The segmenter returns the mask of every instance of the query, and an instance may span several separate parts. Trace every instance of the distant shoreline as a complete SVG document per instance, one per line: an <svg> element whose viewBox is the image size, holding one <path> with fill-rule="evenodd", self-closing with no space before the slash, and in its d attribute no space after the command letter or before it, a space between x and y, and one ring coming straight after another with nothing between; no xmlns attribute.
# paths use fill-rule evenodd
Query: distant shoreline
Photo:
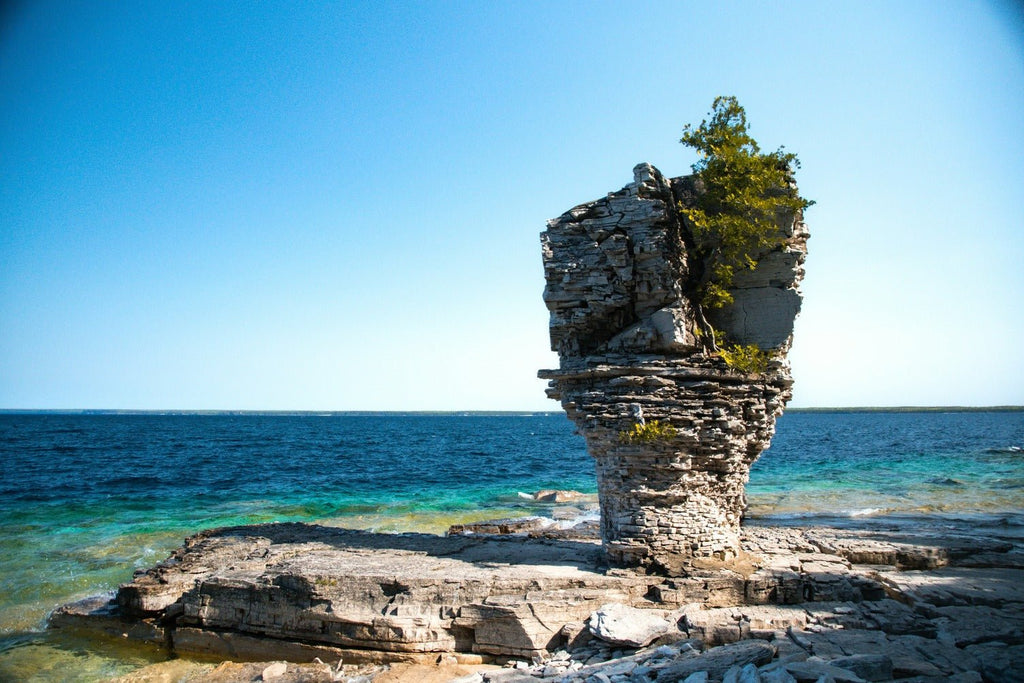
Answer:
<svg viewBox="0 0 1024 683"><path fill-rule="evenodd" d="M562 410L540 411L497 411L477 410L455 411L432 410L414 411L331 411L303 410L238 410L162 409L20 409L0 408L0 415L22 415L41 414L64 415L131 415L154 416L303 416L318 417L433 416L501 417L544 416L562 415ZM995 412L1024 412L1024 406L905 406L887 407L883 406L841 407L809 407L787 408L786 413L972 413Z"/></svg>

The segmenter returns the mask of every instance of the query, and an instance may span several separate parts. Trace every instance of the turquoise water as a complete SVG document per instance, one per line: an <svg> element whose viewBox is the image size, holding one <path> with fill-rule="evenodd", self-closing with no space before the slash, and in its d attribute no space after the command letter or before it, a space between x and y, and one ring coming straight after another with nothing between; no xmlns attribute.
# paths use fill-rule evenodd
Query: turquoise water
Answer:
<svg viewBox="0 0 1024 683"><path fill-rule="evenodd" d="M836 519L894 515L915 515L996 520L1011 512L1014 516L1024 510L1024 412L877 412L809 413L792 412L781 418L772 447L753 465L748 489L749 515L775 521L782 519Z"/></svg>
<svg viewBox="0 0 1024 683"><path fill-rule="evenodd" d="M160 655L127 651L115 644L78 641L43 630L46 616L57 604L115 588L136 570L161 560L188 535L213 526L276 521L310 521L384 531L444 532L451 523L532 514L565 517L593 516L594 497L572 509L534 503L519 494L551 487L596 493L592 463L571 423L562 414L509 416L401 415L5 415L0 421L0 680L100 680L134 669ZM781 418L772 448L754 465L748 490L748 518L773 523L947 522L967 518L977 522L1024 526L1024 412L930 413L790 413Z"/></svg>

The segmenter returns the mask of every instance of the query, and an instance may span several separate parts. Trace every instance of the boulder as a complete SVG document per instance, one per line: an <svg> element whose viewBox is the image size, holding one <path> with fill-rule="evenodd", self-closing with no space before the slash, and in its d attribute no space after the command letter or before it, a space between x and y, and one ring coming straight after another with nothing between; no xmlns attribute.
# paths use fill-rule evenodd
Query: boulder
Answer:
<svg viewBox="0 0 1024 683"><path fill-rule="evenodd" d="M893 669L892 658L885 654L858 654L831 660L829 665L849 670L866 681L886 681L892 679Z"/></svg>
<svg viewBox="0 0 1024 683"><path fill-rule="evenodd" d="M777 651L770 643L758 640L749 640L718 647L707 651L699 655L678 661L663 668L659 671L656 679L658 683L677 683L698 672L707 672L709 678L721 680L730 669L737 666L742 668L748 664L759 666L769 663Z"/></svg>
<svg viewBox="0 0 1024 683"><path fill-rule="evenodd" d="M593 635L607 642L628 647L643 647L668 632L676 629L675 624L656 611L642 609L614 603L604 605L590 616L587 626Z"/></svg>
<svg viewBox="0 0 1024 683"><path fill-rule="evenodd" d="M556 490L544 489L533 494L533 498L539 502L558 503L574 502L585 498L585 494L572 490Z"/></svg>
<svg viewBox="0 0 1024 683"><path fill-rule="evenodd" d="M800 683L814 683L821 680L830 680L836 683L865 683L865 680L850 670L834 666L827 662L819 659L809 659L804 661L787 663L784 668Z"/></svg>

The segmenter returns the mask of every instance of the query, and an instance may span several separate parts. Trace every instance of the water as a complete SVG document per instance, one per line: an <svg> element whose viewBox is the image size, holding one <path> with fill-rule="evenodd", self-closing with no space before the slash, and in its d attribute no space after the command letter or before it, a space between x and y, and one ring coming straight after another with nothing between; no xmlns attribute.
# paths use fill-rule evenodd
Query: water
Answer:
<svg viewBox="0 0 1024 683"><path fill-rule="evenodd" d="M1008 512L1018 516L1024 509L1024 412L881 412L805 413L791 412L780 418L772 447L753 465L748 491L749 515L775 523L786 519L840 521L845 518L871 516L929 516L999 522Z"/></svg>
<svg viewBox="0 0 1024 683"><path fill-rule="evenodd" d="M552 487L596 493L593 467L581 439L564 415L106 415L0 415L0 680L94 681L126 673L160 656L43 631L46 615L58 604L114 588L131 577L132 571L163 559L187 535L213 526L276 521L312 521L374 530L443 532L451 523L499 517L556 514L554 507L530 502L518 494ZM748 518L771 523L928 522L961 520L1024 527L1024 412L790 413L781 418L772 448L754 465L748 490Z"/></svg>

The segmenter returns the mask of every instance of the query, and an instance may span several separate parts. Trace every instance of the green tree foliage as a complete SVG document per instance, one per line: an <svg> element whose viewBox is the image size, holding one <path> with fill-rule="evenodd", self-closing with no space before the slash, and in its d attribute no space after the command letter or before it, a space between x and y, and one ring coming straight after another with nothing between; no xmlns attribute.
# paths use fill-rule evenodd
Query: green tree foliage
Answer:
<svg viewBox="0 0 1024 683"><path fill-rule="evenodd" d="M757 345L726 344L719 351L720 355L729 367L747 374L761 374L767 371L770 358L769 353L760 349Z"/></svg>
<svg viewBox="0 0 1024 683"><path fill-rule="evenodd" d="M720 308L733 302L730 291L736 271L755 268L757 256L785 240L777 221L786 216L791 216L814 203L797 195L792 173L800 165L796 155L779 149L770 153L762 153L757 143L748 133L745 112L735 97L719 97L714 99L710 120L703 120L698 127L686 126L680 142L695 149L701 157L692 167L703 188L692 207L680 205L679 209L689 225L693 243L687 245L691 264L696 266L695 301L702 308ZM714 333L704 324L711 346L715 348Z"/></svg>

